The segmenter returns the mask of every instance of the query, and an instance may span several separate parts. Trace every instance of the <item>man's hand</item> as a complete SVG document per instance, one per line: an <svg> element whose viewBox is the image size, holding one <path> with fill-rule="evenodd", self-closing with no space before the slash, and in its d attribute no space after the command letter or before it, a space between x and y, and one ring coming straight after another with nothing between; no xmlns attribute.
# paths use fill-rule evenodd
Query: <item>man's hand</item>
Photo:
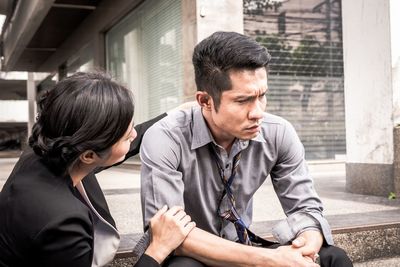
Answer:
<svg viewBox="0 0 400 267"><path fill-rule="evenodd" d="M315 261L317 257L319 251L323 243L323 237L321 233L319 231L315 230L307 230L300 234L296 239L292 241L292 247L296 249L299 249L304 257L307 257L312 260Z"/></svg>
<svg viewBox="0 0 400 267"><path fill-rule="evenodd" d="M269 263L265 262L265 264L259 266L268 266L281 267L285 266L308 267L319 267L319 265L315 263L312 259L308 257L304 257L304 255L302 255L301 250L292 246L281 246L276 249L271 250L274 251L275 255Z"/></svg>

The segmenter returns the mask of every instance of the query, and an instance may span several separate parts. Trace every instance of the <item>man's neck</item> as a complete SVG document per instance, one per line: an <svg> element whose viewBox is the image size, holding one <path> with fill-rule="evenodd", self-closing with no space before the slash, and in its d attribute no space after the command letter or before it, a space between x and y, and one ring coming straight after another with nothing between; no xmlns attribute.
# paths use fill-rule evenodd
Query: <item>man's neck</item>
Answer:
<svg viewBox="0 0 400 267"><path fill-rule="evenodd" d="M202 109L202 113L207 125L207 126L211 133L216 143L225 149L228 154L229 154L233 144L235 140L235 137L226 135L223 131L222 129L218 128L218 127L214 122L211 117L211 115L209 111Z"/></svg>

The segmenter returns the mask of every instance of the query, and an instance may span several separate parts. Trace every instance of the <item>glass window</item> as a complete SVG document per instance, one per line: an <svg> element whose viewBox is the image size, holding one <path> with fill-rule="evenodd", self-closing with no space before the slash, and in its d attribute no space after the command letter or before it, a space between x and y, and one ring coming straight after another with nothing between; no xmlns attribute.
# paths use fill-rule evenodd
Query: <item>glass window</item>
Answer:
<svg viewBox="0 0 400 267"><path fill-rule="evenodd" d="M267 110L288 119L295 127L305 147L307 159L333 159L342 157L345 153L345 129L343 67L342 32L341 17L341 0L283 0L279 1L271 0L244 0L244 26L245 34L254 38L266 46L272 57L268 79L269 91Z"/></svg>
<svg viewBox="0 0 400 267"><path fill-rule="evenodd" d="M142 122L176 106L181 102L183 90L182 69L182 47L181 24L181 0L168 0L164 1L148 0L135 10L106 34L107 69L113 73L120 82L124 83L133 90L136 101L135 112L135 122Z"/></svg>

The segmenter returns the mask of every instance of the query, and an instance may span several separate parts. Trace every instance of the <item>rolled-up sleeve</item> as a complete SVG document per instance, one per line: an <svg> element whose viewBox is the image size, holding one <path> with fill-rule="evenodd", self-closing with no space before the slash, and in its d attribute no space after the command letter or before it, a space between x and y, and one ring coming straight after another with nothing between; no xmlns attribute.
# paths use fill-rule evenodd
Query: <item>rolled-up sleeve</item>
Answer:
<svg viewBox="0 0 400 267"><path fill-rule="evenodd" d="M271 172L271 176L274 188L285 213L287 215L287 219L279 223L274 227L273 232L274 236L282 243L286 243L294 239L299 233L311 228L321 230L327 244L332 245L333 241L329 224L323 216L323 205L314 188L304 157L304 148L291 124L288 123L283 125L281 131L278 131L276 139L278 143L277 153L278 155L276 164Z"/></svg>
<svg viewBox="0 0 400 267"><path fill-rule="evenodd" d="M135 267L158 267L161 265L151 257L145 254L143 254L138 261L134 266Z"/></svg>
<svg viewBox="0 0 400 267"><path fill-rule="evenodd" d="M142 162L141 171L141 200L143 216L144 226L146 228L150 220L159 209L166 205L170 207L177 205L184 207L183 193L184 191L184 185L181 172L177 171L180 160L180 148L171 132L165 129L161 123L157 123L147 131L143 138L140 154Z"/></svg>

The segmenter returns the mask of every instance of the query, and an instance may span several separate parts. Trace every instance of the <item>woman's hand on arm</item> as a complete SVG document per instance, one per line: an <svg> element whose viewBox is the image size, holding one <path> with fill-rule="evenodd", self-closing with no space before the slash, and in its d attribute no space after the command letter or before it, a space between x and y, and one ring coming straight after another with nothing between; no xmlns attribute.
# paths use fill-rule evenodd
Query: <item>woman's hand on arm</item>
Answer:
<svg viewBox="0 0 400 267"><path fill-rule="evenodd" d="M150 224L152 236L150 244L145 253L155 259L159 264L176 248L184 241L186 237L195 226L195 222L191 222L190 216L185 213L182 207L175 206L168 210L167 206L163 206L153 217L150 221Z"/></svg>

